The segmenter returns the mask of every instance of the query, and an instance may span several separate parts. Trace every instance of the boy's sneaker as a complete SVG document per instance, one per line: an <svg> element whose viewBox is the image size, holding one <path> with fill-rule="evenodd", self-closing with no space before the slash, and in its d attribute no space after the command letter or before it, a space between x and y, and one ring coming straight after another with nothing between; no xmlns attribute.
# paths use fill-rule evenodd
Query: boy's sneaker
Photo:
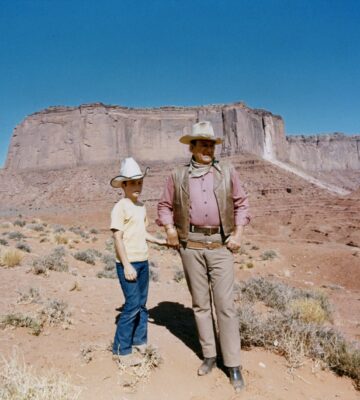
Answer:
<svg viewBox="0 0 360 400"><path fill-rule="evenodd" d="M132 346L132 349L141 354L141 355L145 355L148 345L146 344L142 344L140 345L136 345Z"/></svg>
<svg viewBox="0 0 360 400"><path fill-rule="evenodd" d="M142 363L142 358L141 358L135 354L131 354L133 353L126 355L113 355L113 359L117 361L126 367L131 367L139 365Z"/></svg>

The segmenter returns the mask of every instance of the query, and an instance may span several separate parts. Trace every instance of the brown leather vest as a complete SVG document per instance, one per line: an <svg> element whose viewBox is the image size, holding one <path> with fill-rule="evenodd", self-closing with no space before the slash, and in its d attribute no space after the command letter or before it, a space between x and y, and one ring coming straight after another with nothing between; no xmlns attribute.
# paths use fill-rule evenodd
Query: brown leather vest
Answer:
<svg viewBox="0 0 360 400"><path fill-rule="evenodd" d="M214 167L213 166L214 176L214 193L218 204L220 219L224 235L226 237L232 233L234 229L234 208L232 194L232 185L230 171L233 168L232 165L226 162L219 162L217 165L221 171ZM188 174L189 165L185 165L176 168L172 173L175 190L174 192L173 207L174 222L177 229L180 240L187 241L189 232L190 221L189 208L190 199L189 188L189 172Z"/></svg>

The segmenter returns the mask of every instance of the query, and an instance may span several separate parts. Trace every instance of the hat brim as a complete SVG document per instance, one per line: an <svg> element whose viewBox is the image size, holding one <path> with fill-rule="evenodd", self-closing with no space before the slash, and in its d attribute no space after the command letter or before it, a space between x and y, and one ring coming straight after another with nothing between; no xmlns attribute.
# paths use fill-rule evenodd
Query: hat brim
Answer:
<svg viewBox="0 0 360 400"><path fill-rule="evenodd" d="M191 135L184 135L179 139L180 143L185 144L189 144L194 140L209 140L215 142L215 144L221 144L223 141L223 139L218 137L215 137L211 136L211 137L204 135L195 135L197 136Z"/></svg>
<svg viewBox="0 0 360 400"><path fill-rule="evenodd" d="M125 176L119 175L110 180L110 185L115 188L121 188L123 182L132 180L143 179L146 175L149 169L149 167L147 167L144 174L135 175L131 177L127 177Z"/></svg>

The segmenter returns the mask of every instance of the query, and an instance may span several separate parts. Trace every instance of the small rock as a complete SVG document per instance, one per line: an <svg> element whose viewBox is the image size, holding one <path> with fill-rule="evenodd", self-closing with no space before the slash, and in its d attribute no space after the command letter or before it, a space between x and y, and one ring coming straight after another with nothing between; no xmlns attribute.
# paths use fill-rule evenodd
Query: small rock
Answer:
<svg viewBox="0 0 360 400"><path fill-rule="evenodd" d="M266 366L263 362L259 362L259 366L262 368L266 368Z"/></svg>

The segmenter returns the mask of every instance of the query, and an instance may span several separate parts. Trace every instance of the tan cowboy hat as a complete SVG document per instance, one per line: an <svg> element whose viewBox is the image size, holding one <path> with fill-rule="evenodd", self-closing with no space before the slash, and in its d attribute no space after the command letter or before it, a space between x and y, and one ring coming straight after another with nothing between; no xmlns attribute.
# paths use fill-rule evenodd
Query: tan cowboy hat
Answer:
<svg viewBox="0 0 360 400"><path fill-rule="evenodd" d="M220 144L223 142L223 138L215 137L214 131L212 125L209 121L200 121L192 126L192 134L190 135L185 135L180 138L179 141L184 144L189 144L193 140L210 140L215 142L215 144Z"/></svg>
<svg viewBox="0 0 360 400"><path fill-rule="evenodd" d="M137 163L132 157L128 157L121 162L120 171L119 175L115 177L110 181L110 185L115 188L120 188L123 182L131 180L142 179L146 174L149 168L147 167L144 174Z"/></svg>

